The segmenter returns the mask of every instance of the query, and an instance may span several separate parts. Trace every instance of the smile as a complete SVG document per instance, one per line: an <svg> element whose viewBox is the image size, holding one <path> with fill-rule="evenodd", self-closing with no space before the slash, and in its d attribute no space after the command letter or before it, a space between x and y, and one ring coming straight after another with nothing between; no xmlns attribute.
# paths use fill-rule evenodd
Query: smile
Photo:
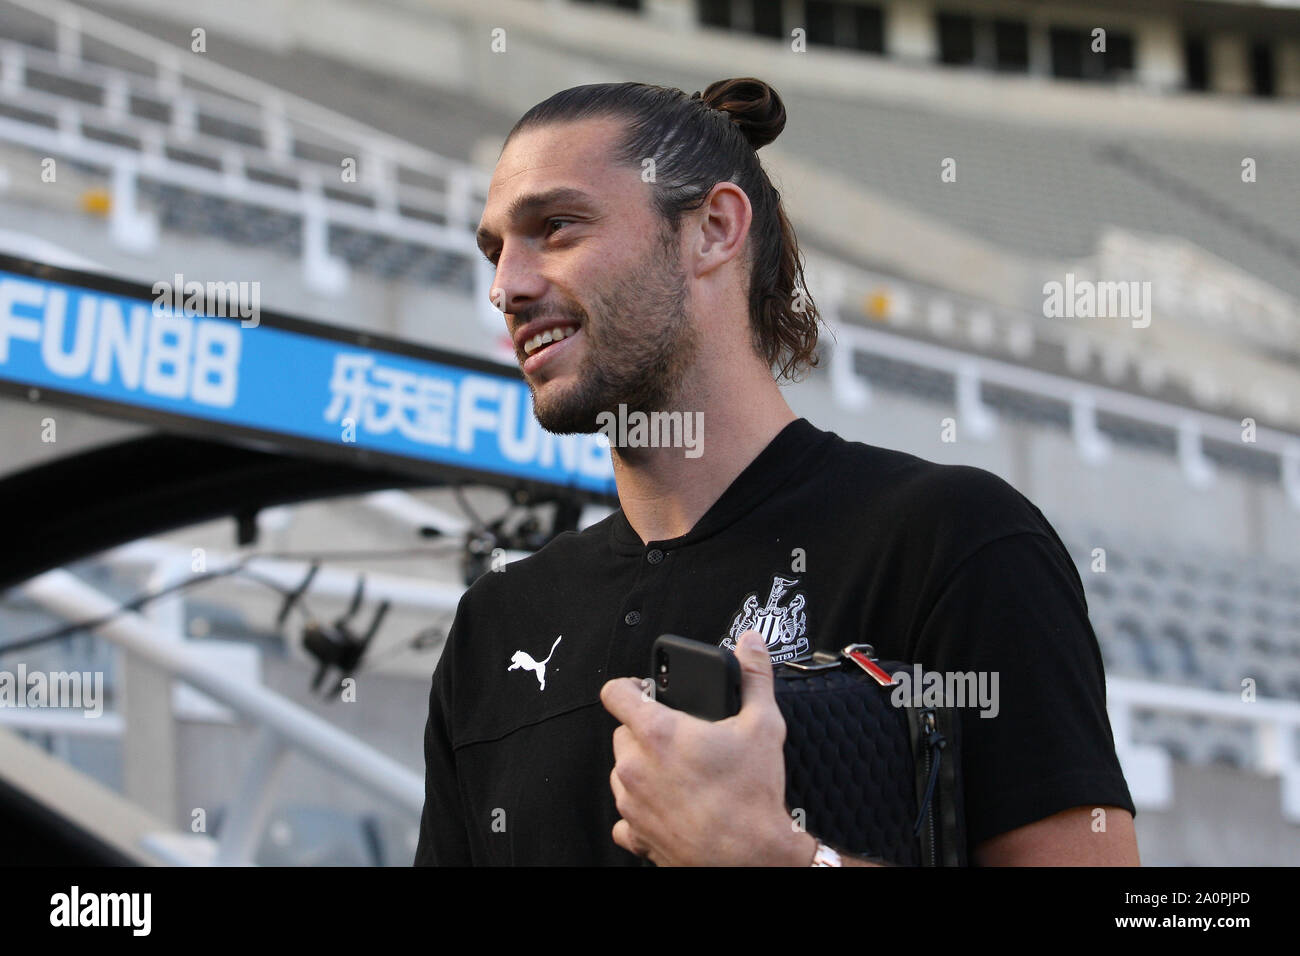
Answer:
<svg viewBox="0 0 1300 956"><path fill-rule="evenodd" d="M561 327L543 331L524 343L523 347L525 354L530 356L536 352L550 345L576 333L576 327Z"/></svg>

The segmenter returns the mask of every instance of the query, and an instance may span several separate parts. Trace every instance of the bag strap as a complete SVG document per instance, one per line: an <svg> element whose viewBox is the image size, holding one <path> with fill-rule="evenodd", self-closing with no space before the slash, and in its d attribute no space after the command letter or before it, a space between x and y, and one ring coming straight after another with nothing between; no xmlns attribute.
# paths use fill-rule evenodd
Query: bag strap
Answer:
<svg viewBox="0 0 1300 956"><path fill-rule="evenodd" d="M918 814L913 826L913 833L919 839L923 866L966 866L966 854L961 793L958 715L953 707L905 707L912 744L915 770L914 781Z"/></svg>

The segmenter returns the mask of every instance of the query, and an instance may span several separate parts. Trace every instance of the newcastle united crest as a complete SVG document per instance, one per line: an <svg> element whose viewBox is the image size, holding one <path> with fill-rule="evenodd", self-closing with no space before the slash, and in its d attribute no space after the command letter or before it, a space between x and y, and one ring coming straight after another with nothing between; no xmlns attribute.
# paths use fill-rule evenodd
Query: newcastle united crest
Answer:
<svg viewBox="0 0 1300 956"><path fill-rule="evenodd" d="M806 635L807 629L804 594L796 593L783 607L780 603L786 592L799 581L775 576L765 605L759 606L757 591L747 596L732 623L728 637L723 638L719 645L734 651L740 634L749 629L757 630L764 638L773 663L797 659L810 653L810 642Z"/></svg>

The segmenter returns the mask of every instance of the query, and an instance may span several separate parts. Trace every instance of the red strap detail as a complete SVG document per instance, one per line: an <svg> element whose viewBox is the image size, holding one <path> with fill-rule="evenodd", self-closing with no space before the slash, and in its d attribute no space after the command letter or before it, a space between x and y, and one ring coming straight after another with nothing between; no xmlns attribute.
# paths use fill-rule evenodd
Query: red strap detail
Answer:
<svg viewBox="0 0 1300 956"><path fill-rule="evenodd" d="M861 651L851 651L847 656L851 659L870 675L882 686L890 686L896 683L896 679L877 664Z"/></svg>

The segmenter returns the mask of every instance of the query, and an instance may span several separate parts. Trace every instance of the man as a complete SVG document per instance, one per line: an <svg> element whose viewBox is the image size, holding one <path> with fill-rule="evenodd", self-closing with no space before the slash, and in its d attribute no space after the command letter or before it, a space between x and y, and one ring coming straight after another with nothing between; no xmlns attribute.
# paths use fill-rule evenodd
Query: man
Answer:
<svg viewBox="0 0 1300 956"><path fill-rule="evenodd" d="M477 238L496 271L492 297L505 316L541 425L557 433L609 433L621 508L584 532L561 535L536 554L482 577L464 594L432 683L426 738L427 792L416 864L675 864L806 865L833 859L784 806L783 720L773 698L771 660L868 641L884 659L920 662L928 670L998 674L997 716L961 713L969 854L974 864L1137 864L1132 803L1116 759L1105 707L1102 667L1078 575L1040 511L993 474L842 440L794 415L773 378L814 363L818 316L804 289L796 238L755 152L781 132L786 114L777 93L757 79L715 82L702 96L640 84L599 84L562 91L526 113L506 141L492 180ZM652 641L663 632L736 647L744 677L741 712L712 724L669 709L641 692ZM606 427L619 406L628 412L675 412L703 423L702 451L620 439ZM762 612L767 641L751 628Z"/></svg>

